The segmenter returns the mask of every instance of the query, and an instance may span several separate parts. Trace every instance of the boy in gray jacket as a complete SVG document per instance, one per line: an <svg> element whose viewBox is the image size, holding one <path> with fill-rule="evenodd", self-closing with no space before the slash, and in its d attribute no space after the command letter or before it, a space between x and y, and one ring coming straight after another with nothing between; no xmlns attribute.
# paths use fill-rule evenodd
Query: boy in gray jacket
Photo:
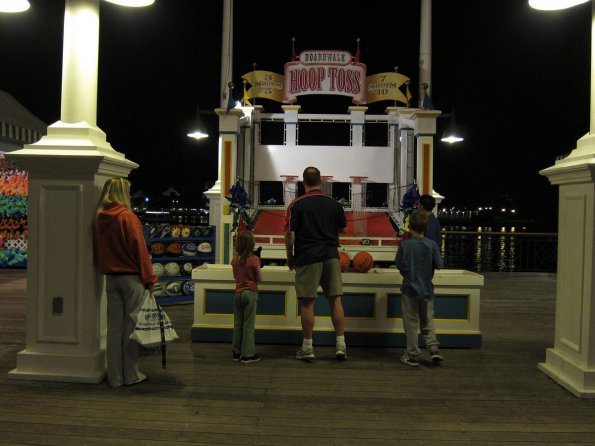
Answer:
<svg viewBox="0 0 595 446"><path fill-rule="evenodd" d="M403 321L407 342L406 351L400 361L415 368L419 365L418 329L423 334L426 345L434 362L439 363L443 358L438 348L439 344L435 334L433 317L434 295L432 280L434 271L443 267L443 263L436 243L423 236L428 223L427 216L418 211L411 213L409 225L412 234L412 238L401 243L397 252L395 262L403 278L401 289Z"/></svg>

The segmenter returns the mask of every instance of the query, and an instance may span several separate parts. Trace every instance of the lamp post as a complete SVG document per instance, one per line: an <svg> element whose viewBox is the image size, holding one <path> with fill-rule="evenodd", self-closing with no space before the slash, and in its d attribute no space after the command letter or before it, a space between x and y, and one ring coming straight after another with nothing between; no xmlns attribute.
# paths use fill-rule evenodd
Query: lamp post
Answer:
<svg viewBox="0 0 595 446"><path fill-rule="evenodd" d="M95 209L101 188L108 178L116 176L126 177L138 165L113 149L107 141L106 135L96 124L98 48L99 40L99 0L65 0L61 116L60 121L49 126L47 135L37 142L6 155L29 173L27 324L26 348L17 354L17 368L8 373L10 379L20 379L98 383L105 375L105 282L94 266L92 232ZM150 3L154 0L109 0L115 3L137 6Z"/></svg>
<svg viewBox="0 0 595 446"><path fill-rule="evenodd" d="M595 76L595 44L594 40L595 4L592 3L590 122L590 131L577 141L577 146L568 156L556 161L554 165L539 172L555 185L559 185L559 212L557 281L554 347L546 349L546 361L537 365L540 370L578 397L595 398L595 214ZM562 1L531 0L529 4L534 8L551 10L586 2L586 0Z"/></svg>

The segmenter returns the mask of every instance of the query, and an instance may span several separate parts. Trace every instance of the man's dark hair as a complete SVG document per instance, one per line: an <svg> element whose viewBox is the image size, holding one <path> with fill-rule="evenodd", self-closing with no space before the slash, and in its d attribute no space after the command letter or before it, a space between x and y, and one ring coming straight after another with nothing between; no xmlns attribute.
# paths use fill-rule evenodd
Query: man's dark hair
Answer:
<svg viewBox="0 0 595 446"><path fill-rule="evenodd" d="M428 220L428 216L418 211L414 211L410 216L409 223L410 228L417 233L423 234L427 228Z"/></svg>
<svg viewBox="0 0 595 446"><path fill-rule="evenodd" d="M430 195L422 195L419 200L420 205L427 211L432 211L436 204L436 201L434 197Z"/></svg>
<svg viewBox="0 0 595 446"><path fill-rule="evenodd" d="M321 185L321 180L320 171L315 167L307 167L303 173L303 181L305 186L311 187L315 187Z"/></svg>

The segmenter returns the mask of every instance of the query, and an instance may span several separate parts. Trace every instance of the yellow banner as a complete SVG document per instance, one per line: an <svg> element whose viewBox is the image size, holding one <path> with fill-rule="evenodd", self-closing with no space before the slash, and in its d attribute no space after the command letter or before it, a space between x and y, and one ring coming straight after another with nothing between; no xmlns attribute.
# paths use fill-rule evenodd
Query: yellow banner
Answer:
<svg viewBox="0 0 595 446"><path fill-rule="evenodd" d="M242 79L245 79L251 87L247 91L247 95L249 99L254 98L264 98L279 102L283 102L283 93L284 77L283 75L267 71L257 70L242 75Z"/></svg>
<svg viewBox="0 0 595 446"><path fill-rule="evenodd" d="M388 72L386 73L379 73L366 77L366 103L371 103L384 100L391 100L400 102L406 105L408 104L407 97L399 88L409 80L409 78L399 73L393 72Z"/></svg>

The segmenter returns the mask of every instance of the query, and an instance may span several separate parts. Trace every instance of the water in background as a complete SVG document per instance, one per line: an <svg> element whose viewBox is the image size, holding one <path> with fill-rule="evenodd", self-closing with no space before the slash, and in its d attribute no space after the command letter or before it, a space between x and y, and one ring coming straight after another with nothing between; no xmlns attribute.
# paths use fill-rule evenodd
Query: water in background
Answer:
<svg viewBox="0 0 595 446"><path fill-rule="evenodd" d="M479 272L485 272L492 271L501 272L524 271L555 272L557 261L557 233L539 233L529 232L521 228L511 227L507 228L503 227L498 232L489 227L465 228L459 227L454 230L450 227L443 228L443 236L441 252L445 262L445 267L451 269L464 269Z"/></svg>

